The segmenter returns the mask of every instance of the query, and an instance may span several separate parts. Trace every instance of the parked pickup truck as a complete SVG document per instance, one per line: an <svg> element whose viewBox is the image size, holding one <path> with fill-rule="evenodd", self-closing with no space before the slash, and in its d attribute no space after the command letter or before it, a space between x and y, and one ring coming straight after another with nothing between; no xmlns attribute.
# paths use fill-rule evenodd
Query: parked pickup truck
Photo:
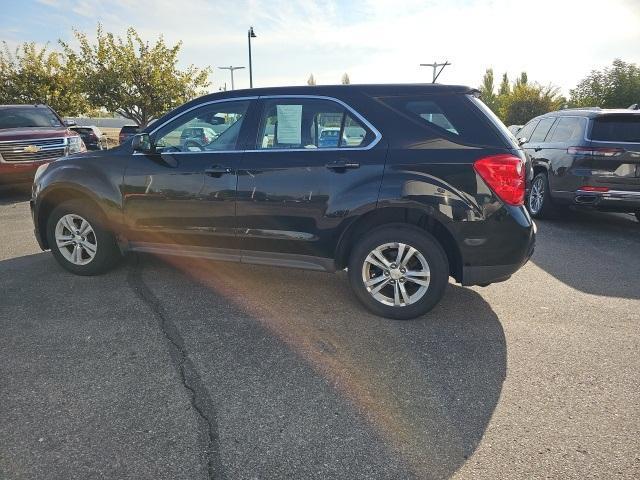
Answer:
<svg viewBox="0 0 640 480"><path fill-rule="evenodd" d="M70 154L86 151L84 144L78 134L69 130L62 119L49 107L45 105L0 105L0 185L13 185L23 183L32 182L35 172L40 165Z"/></svg>

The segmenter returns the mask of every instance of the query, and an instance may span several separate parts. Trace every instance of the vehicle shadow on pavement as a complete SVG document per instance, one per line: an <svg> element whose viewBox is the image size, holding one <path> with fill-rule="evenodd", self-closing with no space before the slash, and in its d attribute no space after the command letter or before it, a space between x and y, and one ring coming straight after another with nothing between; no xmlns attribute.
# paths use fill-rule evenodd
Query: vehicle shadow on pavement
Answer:
<svg viewBox="0 0 640 480"><path fill-rule="evenodd" d="M615 214L592 211L576 210L568 210L558 214L555 218L548 220L536 220L538 227L535 252L531 260L536 265L567 285L583 292L596 295L634 299L640 299L640 288L637 281L640 270L640 226L635 217L627 214Z"/></svg>
<svg viewBox="0 0 640 480"><path fill-rule="evenodd" d="M142 255L140 278L163 306L164 316L172 319L218 410L227 413L218 416L222 461L229 478L268 477L286 464L288 476L303 478L307 464L320 464L326 475L347 478L409 478L448 478L473 454L483 436L498 401L506 373L506 343L501 323L488 303L473 290L450 285L442 304L423 318L404 322L387 320L367 313L352 297L344 271L336 275L276 268L207 262L185 259L165 259L171 266ZM321 393L306 397L318 382L326 386L371 433L364 435L343 416L324 404ZM288 437L282 435L283 427L304 431L304 436ZM270 418L280 418L279 428L263 428ZM231 371L242 372L253 380L233 379ZM266 393L270 397L258 405L246 399L262 398ZM297 452L281 458L273 458L273 452ZM386 453L382 459L376 451L379 447ZM232 453L225 445L235 443ZM355 444L348 439L361 439Z"/></svg>

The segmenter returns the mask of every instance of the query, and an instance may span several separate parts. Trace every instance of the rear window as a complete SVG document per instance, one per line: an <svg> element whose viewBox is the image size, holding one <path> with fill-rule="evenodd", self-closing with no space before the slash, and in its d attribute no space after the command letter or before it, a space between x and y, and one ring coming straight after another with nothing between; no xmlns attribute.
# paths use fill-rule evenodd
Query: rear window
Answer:
<svg viewBox="0 0 640 480"><path fill-rule="evenodd" d="M426 94L413 96L382 97L378 99L404 116L440 135L464 143L487 146L495 146L504 147L508 145L508 133L502 139L491 125L492 120L479 104L484 105L479 100L474 98L470 102L465 95L447 94L443 95ZM476 106L471 102L477 102Z"/></svg>
<svg viewBox="0 0 640 480"><path fill-rule="evenodd" d="M591 134L591 139L596 141L619 142L627 142L640 143L640 115L612 116L599 117L594 119Z"/></svg>
<svg viewBox="0 0 640 480"><path fill-rule="evenodd" d="M35 108L13 107L0 108L0 129L39 127L61 127L63 126L59 119L50 109L45 107Z"/></svg>
<svg viewBox="0 0 640 480"><path fill-rule="evenodd" d="M123 126L121 130L122 133L137 133L138 127L136 126Z"/></svg>

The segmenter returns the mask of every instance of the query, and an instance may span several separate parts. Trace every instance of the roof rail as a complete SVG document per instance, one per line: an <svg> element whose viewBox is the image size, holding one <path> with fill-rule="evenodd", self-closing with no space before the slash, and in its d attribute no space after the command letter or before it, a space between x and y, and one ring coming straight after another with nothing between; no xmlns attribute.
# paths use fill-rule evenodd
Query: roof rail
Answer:
<svg viewBox="0 0 640 480"><path fill-rule="evenodd" d="M561 109L564 110L601 110L601 107L593 106L589 106L591 107L569 107Z"/></svg>

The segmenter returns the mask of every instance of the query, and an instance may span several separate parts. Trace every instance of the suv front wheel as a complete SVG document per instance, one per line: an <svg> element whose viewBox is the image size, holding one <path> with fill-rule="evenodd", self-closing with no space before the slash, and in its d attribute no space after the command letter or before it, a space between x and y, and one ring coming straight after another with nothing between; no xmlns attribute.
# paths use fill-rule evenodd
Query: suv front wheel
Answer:
<svg viewBox="0 0 640 480"><path fill-rule="evenodd" d="M80 275L94 275L102 273L113 267L121 257L113 234L105 228L105 221L102 214L87 206L85 202L72 200L63 203L56 207L48 218L47 227L47 240L53 254L60 265L70 272Z"/></svg>
<svg viewBox="0 0 640 480"><path fill-rule="evenodd" d="M396 224L379 228L369 233L356 245L351 254L348 271L351 286L355 294L367 309L380 316L404 320L414 318L423 314L435 307L442 297L449 278L449 269L446 255L437 240L427 232L420 229L402 224Z"/></svg>

